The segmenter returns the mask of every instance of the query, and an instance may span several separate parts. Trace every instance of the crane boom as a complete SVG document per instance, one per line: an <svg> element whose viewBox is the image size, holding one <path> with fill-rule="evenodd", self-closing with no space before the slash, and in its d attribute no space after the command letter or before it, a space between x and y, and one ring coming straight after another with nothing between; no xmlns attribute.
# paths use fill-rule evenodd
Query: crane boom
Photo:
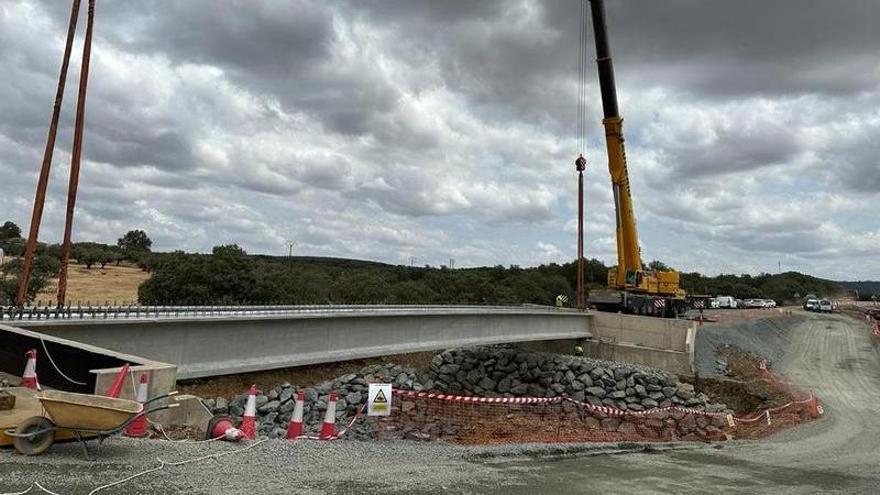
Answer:
<svg viewBox="0 0 880 495"><path fill-rule="evenodd" d="M614 73L606 25L604 2L600 0L590 0L591 14L595 41L599 81L604 116L603 123L605 130L609 170L612 182L616 219L616 231L618 262L615 285L624 286L628 277L641 270L641 263L635 217L626 162L624 139L622 131L623 120L619 114Z"/></svg>
<svg viewBox="0 0 880 495"><path fill-rule="evenodd" d="M676 316L687 309L686 295L679 285L680 274L674 271L655 271L643 269L626 160L625 143L622 131L623 120L619 114L614 73L603 0L589 0L591 13L603 110L603 124L605 131L609 170L611 178L615 208L618 266L608 269L608 291L604 294L590 292L590 302L600 309L663 316Z"/></svg>

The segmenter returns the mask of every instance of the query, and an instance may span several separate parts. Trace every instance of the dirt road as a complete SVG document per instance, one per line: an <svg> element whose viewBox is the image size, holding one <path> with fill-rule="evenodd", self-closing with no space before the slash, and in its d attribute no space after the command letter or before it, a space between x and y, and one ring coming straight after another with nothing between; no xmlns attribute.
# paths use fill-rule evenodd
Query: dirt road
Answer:
<svg viewBox="0 0 880 495"><path fill-rule="evenodd" d="M268 441L244 453L166 469L97 493L245 493L264 494L304 492L313 493L598 493L880 493L880 355L872 347L865 325L841 315L810 315L794 321L787 338L788 349L774 369L803 388L813 390L825 403L826 417L764 440L711 445L682 445L679 449L611 455L598 446L467 448L431 443L401 442L335 442L328 444ZM156 457L171 461L226 452L242 446L216 443L178 445L157 441L137 441L115 438L109 441L99 463L83 461L75 445L54 446L50 455L27 459L7 451L0 452L0 493L23 491L35 480L61 495L86 494L96 487L157 465Z"/></svg>
<svg viewBox="0 0 880 495"><path fill-rule="evenodd" d="M532 487L543 486L545 492L565 492L577 487L584 493L705 493L715 491L723 493L880 493L880 356L873 348L865 325L840 315L810 315L791 330L789 348L775 370L804 389L811 389L824 400L826 414L823 420L810 423L759 442L746 442L686 451L675 451L662 454L638 454L571 459L532 466L533 461L510 463L506 469Z"/></svg>

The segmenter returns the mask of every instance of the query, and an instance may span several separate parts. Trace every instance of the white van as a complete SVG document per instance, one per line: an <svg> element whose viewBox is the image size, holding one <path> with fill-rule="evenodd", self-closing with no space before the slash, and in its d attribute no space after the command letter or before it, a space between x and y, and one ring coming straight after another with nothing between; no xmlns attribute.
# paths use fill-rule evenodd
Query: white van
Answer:
<svg viewBox="0 0 880 495"><path fill-rule="evenodd" d="M737 303L734 297L728 296L718 296L713 299L717 302L719 308L729 308L733 309L737 308Z"/></svg>

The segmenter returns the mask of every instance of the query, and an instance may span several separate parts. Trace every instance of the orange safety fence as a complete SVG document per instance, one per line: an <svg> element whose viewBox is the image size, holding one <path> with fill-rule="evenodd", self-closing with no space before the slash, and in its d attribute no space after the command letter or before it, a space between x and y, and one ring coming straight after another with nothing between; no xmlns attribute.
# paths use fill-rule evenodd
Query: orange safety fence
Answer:
<svg viewBox="0 0 880 495"><path fill-rule="evenodd" d="M814 395L804 393L777 377L766 368L766 360L759 364L759 377L791 399L785 405L743 417L676 406L638 411L631 411L577 401L568 397L477 397L395 389L391 416L369 418L375 437L388 439L441 440L463 444L473 444L581 442L622 442L717 441L738 438L758 438L817 417L822 414L821 404Z"/></svg>

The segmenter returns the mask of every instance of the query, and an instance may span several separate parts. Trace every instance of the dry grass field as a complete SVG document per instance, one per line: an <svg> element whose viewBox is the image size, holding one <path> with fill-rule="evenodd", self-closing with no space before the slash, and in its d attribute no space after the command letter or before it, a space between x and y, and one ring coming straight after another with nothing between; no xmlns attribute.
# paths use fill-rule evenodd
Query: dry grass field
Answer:
<svg viewBox="0 0 880 495"><path fill-rule="evenodd" d="M121 304L137 301L137 294L138 286L149 278L149 274L134 266L126 265L117 266L109 264L102 270L99 265L93 265L92 270L87 270L84 265L76 264L71 264L69 268L69 275L67 297L67 303L74 304L90 302L103 304L107 302ZM47 289L37 296L37 300L52 301L56 299L58 279L54 279Z"/></svg>

